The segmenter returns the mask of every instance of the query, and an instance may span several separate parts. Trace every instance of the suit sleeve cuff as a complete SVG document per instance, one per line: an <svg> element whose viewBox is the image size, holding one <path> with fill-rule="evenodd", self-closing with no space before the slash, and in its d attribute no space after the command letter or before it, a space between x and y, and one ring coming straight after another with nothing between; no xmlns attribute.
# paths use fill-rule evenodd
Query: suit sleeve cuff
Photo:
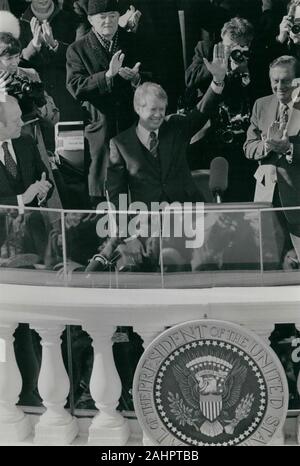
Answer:
<svg viewBox="0 0 300 466"><path fill-rule="evenodd" d="M220 84L222 83L215 83L213 80L211 83L211 88L215 94L221 95L223 91L224 87L224 83Z"/></svg>
<svg viewBox="0 0 300 466"><path fill-rule="evenodd" d="M24 204L22 195L17 195L17 201L20 215L21 214L23 214L25 210L24 208Z"/></svg>

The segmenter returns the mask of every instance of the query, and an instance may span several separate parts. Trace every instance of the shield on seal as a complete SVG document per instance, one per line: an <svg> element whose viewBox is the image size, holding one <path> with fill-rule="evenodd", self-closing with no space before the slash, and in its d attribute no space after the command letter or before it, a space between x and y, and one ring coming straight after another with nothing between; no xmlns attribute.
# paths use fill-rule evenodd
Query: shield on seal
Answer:
<svg viewBox="0 0 300 466"><path fill-rule="evenodd" d="M221 395L200 395L200 401L199 403L202 414L209 420L212 422L213 421L220 415L222 408L222 399Z"/></svg>

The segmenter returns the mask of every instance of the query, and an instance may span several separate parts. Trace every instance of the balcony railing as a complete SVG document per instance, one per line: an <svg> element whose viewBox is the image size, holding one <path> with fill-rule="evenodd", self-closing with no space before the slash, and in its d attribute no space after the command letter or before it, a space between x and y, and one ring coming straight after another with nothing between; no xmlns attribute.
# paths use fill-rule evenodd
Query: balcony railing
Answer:
<svg viewBox="0 0 300 466"><path fill-rule="evenodd" d="M277 211L266 206L254 205L243 209L225 206L207 207L202 225L203 212L199 210L199 222L192 218L192 225L198 225L199 239L204 231L204 241L199 241L194 248L188 248L186 240L193 241L197 235L163 235L164 213L152 212L158 231L150 239L141 240L143 249L133 239L125 244L116 265L107 271L85 271L88 261L96 252L100 242L96 228L98 220L84 212L26 209L24 214L15 208L3 207L1 211L0 324L0 443L21 442L31 434L36 444L71 444L78 434L78 419L70 401L72 389L72 375L63 356L61 337L66 326L76 326L86 331L92 341L93 354L89 391L98 412L94 412L88 434L88 443L100 445L126 445L130 435L129 423L117 408L122 391L122 383L116 367L112 345L112 338L117 326L130 327L142 338L144 347L167 327L185 321L209 318L235 322L251 329L269 342L276 324L292 324L300 330L300 305L299 272L297 261L287 235ZM26 323L40 336L41 352L23 342L28 354L26 370L31 373L30 378L15 357L14 333L19 323ZM34 428L23 408L17 405L22 387L33 382L37 379L38 394L45 408ZM299 421L295 432L300 443ZM276 441L284 443L283 435Z"/></svg>
<svg viewBox="0 0 300 466"><path fill-rule="evenodd" d="M300 212L300 208L275 209L258 204L206 205L204 210L179 210L148 213L140 217L140 222L149 229L142 239L137 239L135 233L140 226L132 222L138 216L124 212L116 219L123 225L122 234L132 237L119 248L121 253L116 265L103 273L87 273L85 269L92 256L97 253L104 240L102 236L111 216L105 211L84 211L68 211L49 209L26 209L23 214L16 208L0 206L0 279L2 283L19 283L24 284L80 287L121 288L204 288L216 286L256 286L300 284L300 275L297 258L286 227L285 216L291 218L291 229Z"/></svg>

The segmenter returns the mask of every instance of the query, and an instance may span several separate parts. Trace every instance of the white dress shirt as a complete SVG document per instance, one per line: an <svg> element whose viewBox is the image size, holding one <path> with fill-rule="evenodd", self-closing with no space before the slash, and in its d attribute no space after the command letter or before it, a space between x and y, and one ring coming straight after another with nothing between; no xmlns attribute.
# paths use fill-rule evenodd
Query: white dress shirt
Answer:
<svg viewBox="0 0 300 466"><path fill-rule="evenodd" d="M159 129L153 130L150 131L146 129L139 123L138 124L136 129L136 133L138 138L145 147L149 150L150 150L150 140L151 142L150 133L154 131L158 139L158 135Z"/></svg>

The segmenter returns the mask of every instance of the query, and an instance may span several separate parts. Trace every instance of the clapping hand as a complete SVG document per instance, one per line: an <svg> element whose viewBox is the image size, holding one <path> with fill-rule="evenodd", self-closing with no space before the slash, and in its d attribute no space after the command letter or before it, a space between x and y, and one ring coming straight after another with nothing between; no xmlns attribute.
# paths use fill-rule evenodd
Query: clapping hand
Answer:
<svg viewBox="0 0 300 466"><path fill-rule="evenodd" d="M57 42L54 38L52 29L48 21L44 20L42 24L42 28L43 38L46 45L53 49L57 46Z"/></svg>
<svg viewBox="0 0 300 466"><path fill-rule="evenodd" d="M35 48L39 49L43 42L49 47L53 49L57 46L57 42L54 38L52 29L48 21L44 20L41 25L39 20L35 17L33 17L30 22L31 30L33 37L32 42Z"/></svg>
<svg viewBox="0 0 300 466"><path fill-rule="evenodd" d="M267 153L268 152L272 151L278 154L283 154L289 149L290 145L287 135L286 130L283 129L279 122L273 122L271 126L268 129L267 136L265 140L265 145Z"/></svg>
<svg viewBox="0 0 300 466"><path fill-rule="evenodd" d="M128 80L134 83L134 82L138 82L140 77L139 74L139 69L141 65L140 61L139 63L138 61L133 68L125 67L121 67L119 71L119 74L123 79Z"/></svg>
<svg viewBox="0 0 300 466"><path fill-rule="evenodd" d="M120 69L121 69L125 56L124 53L123 54L121 50L118 50L113 56L110 62L108 72L107 70L106 75L108 78L112 78L118 74Z"/></svg>
<svg viewBox="0 0 300 466"><path fill-rule="evenodd" d="M32 17L32 18L30 22L31 31L33 36L32 42L34 47L38 49L40 48L43 42L43 36L42 27L39 21L36 17Z"/></svg>
<svg viewBox="0 0 300 466"><path fill-rule="evenodd" d="M131 32L136 32L139 22L141 16L141 12L140 11L135 9L136 8L132 5L131 4L129 9L128 9L124 15L120 16L119 21L119 26Z"/></svg>
<svg viewBox="0 0 300 466"><path fill-rule="evenodd" d="M228 61L229 57L227 49L225 49L223 43L219 43L214 46L213 59L211 63L205 58L203 58L205 64L208 70L213 76L213 81L220 82L224 81L226 74L228 70Z"/></svg>
<svg viewBox="0 0 300 466"><path fill-rule="evenodd" d="M32 183L22 195L24 204L26 205L31 203L35 198L36 197L38 197L40 203L44 201L47 196L49 190L50 190L52 186L50 182L46 180L46 174L47 173L43 172L40 180L35 182L36 183Z"/></svg>
<svg viewBox="0 0 300 466"><path fill-rule="evenodd" d="M43 171L40 181L36 182L38 183L37 188L38 192L37 196L40 203L41 203L46 199L48 192L51 188L52 186L50 182L46 179L46 173L44 172Z"/></svg>

